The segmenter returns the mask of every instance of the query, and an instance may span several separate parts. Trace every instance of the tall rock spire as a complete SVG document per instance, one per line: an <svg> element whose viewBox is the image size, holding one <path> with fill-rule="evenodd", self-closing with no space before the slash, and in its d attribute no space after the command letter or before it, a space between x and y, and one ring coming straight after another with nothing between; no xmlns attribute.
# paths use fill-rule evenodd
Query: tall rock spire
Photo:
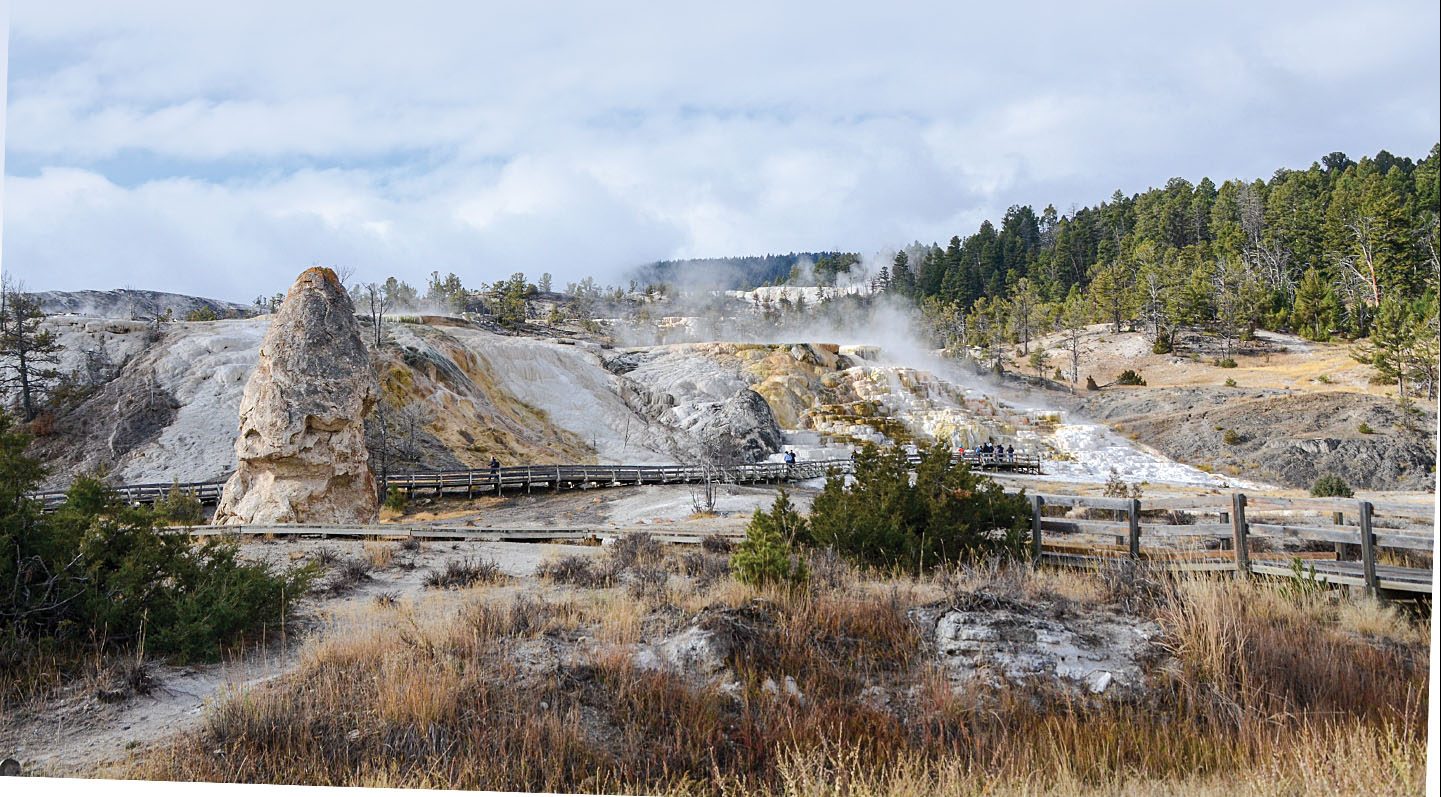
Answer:
<svg viewBox="0 0 1441 797"><path fill-rule="evenodd" d="M377 388L351 300L332 269L317 267L303 271L287 294L262 342L258 365L244 391L239 410L239 434L235 444L239 467L226 484L214 520L215 524L296 523L372 523L378 515L378 494L365 442L364 419L376 402Z"/></svg>

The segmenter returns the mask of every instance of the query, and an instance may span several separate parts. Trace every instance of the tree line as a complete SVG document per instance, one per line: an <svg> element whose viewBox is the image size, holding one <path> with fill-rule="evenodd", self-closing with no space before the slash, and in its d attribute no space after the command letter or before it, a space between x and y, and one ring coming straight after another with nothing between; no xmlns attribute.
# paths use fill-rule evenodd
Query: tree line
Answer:
<svg viewBox="0 0 1441 797"><path fill-rule="evenodd" d="M1219 347L1217 362L1227 364L1236 345L1261 329L1298 334L1313 341L1370 339L1355 349L1356 358L1375 367L1380 380L1399 385L1402 394L1436 395L1438 318L1438 172L1441 144L1419 162L1385 152L1355 161L1336 151L1304 170L1279 169L1269 180L1169 180L1165 186L1129 196L1116 191L1108 201L1062 214L1049 204L1039 214L1028 204L1009 208L998 227L986 220L973 235L952 237L947 245L915 243L900 250L876 278L876 289L905 297L922 307L945 342L986 352L997 362L1001 346L1017 344L1025 355L1036 335L1104 322L1116 330L1144 328L1158 354L1180 347L1184 331L1202 332Z"/></svg>

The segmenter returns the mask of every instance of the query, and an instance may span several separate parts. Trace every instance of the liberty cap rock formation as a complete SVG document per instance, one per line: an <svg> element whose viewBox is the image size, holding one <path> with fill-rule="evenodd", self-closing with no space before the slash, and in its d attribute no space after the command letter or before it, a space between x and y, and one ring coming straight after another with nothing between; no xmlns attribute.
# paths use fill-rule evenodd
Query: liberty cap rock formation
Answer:
<svg viewBox="0 0 1441 797"><path fill-rule="evenodd" d="M238 467L225 486L213 520L216 525L267 523L372 523L378 516L378 494L365 443L363 420L376 402L377 389L351 301L332 269L316 267L303 271L287 294L263 340L258 365L246 387L239 407L239 433L236 443Z"/></svg>

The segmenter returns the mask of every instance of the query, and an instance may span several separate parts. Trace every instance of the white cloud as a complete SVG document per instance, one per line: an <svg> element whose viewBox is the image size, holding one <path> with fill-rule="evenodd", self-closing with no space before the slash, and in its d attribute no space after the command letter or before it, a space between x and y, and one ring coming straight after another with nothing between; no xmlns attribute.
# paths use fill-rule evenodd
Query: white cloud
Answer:
<svg viewBox="0 0 1441 797"><path fill-rule="evenodd" d="M431 270L454 271L474 282L521 271L616 279L624 267L655 258L834 248L864 251L963 234L1017 201L1066 207L1161 183L1169 176L1255 177L1341 148L1357 156L1383 147L1418 156L1438 138L1437 9L1406 0L1359 8L1343 3L1211 6L1076 4L979 9L956 4L727 4L700 10L686 4L250 3L90 2L22 3L13 19L9 130L5 262L35 287L155 286L240 298L276 291L310 262L338 262L419 281Z"/></svg>

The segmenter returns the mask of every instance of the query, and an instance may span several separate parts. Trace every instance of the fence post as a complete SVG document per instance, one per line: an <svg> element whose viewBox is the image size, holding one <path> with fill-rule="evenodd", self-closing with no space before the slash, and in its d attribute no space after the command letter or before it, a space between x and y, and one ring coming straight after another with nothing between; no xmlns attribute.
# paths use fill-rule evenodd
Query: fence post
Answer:
<svg viewBox="0 0 1441 797"><path fill-rule="evenodd" d="M1245 515L1246 498L1243 493L1234 493L1233 497L1233 508L1231 520L1233 532L1233 543L1236 572L1243 577L1249 577L1251 571L1249 562L1248 531Z"/></svg>
<svg viewBox="0 0 1441 797"><path fill-rule="evenodd" d="M1133 559L1138 559L1140 554L1140 499L1131 499L1127 512L1129 525L1129 556Z"/></svg>
<svg viewBox="0 0 1441 797"><path fill-rule="evenodd" d="M1359 501L1359 516L1363 570L1363 574L1367 593L1373 596L1377 594L1379 585L1376 570L1375 541L1372 529L1372 519L1373 507L1371 503L1366 501Z"/></svg>
<svg viewBox="0 0 1441 797"><path fill-rule="evenodd" d="M1039 567L1041 561L1042 547L1042 530L1041 525L1042 521L1044 500L1041 495L1032 495L1032 509L1031 550L1033 567Z"/></svg>

